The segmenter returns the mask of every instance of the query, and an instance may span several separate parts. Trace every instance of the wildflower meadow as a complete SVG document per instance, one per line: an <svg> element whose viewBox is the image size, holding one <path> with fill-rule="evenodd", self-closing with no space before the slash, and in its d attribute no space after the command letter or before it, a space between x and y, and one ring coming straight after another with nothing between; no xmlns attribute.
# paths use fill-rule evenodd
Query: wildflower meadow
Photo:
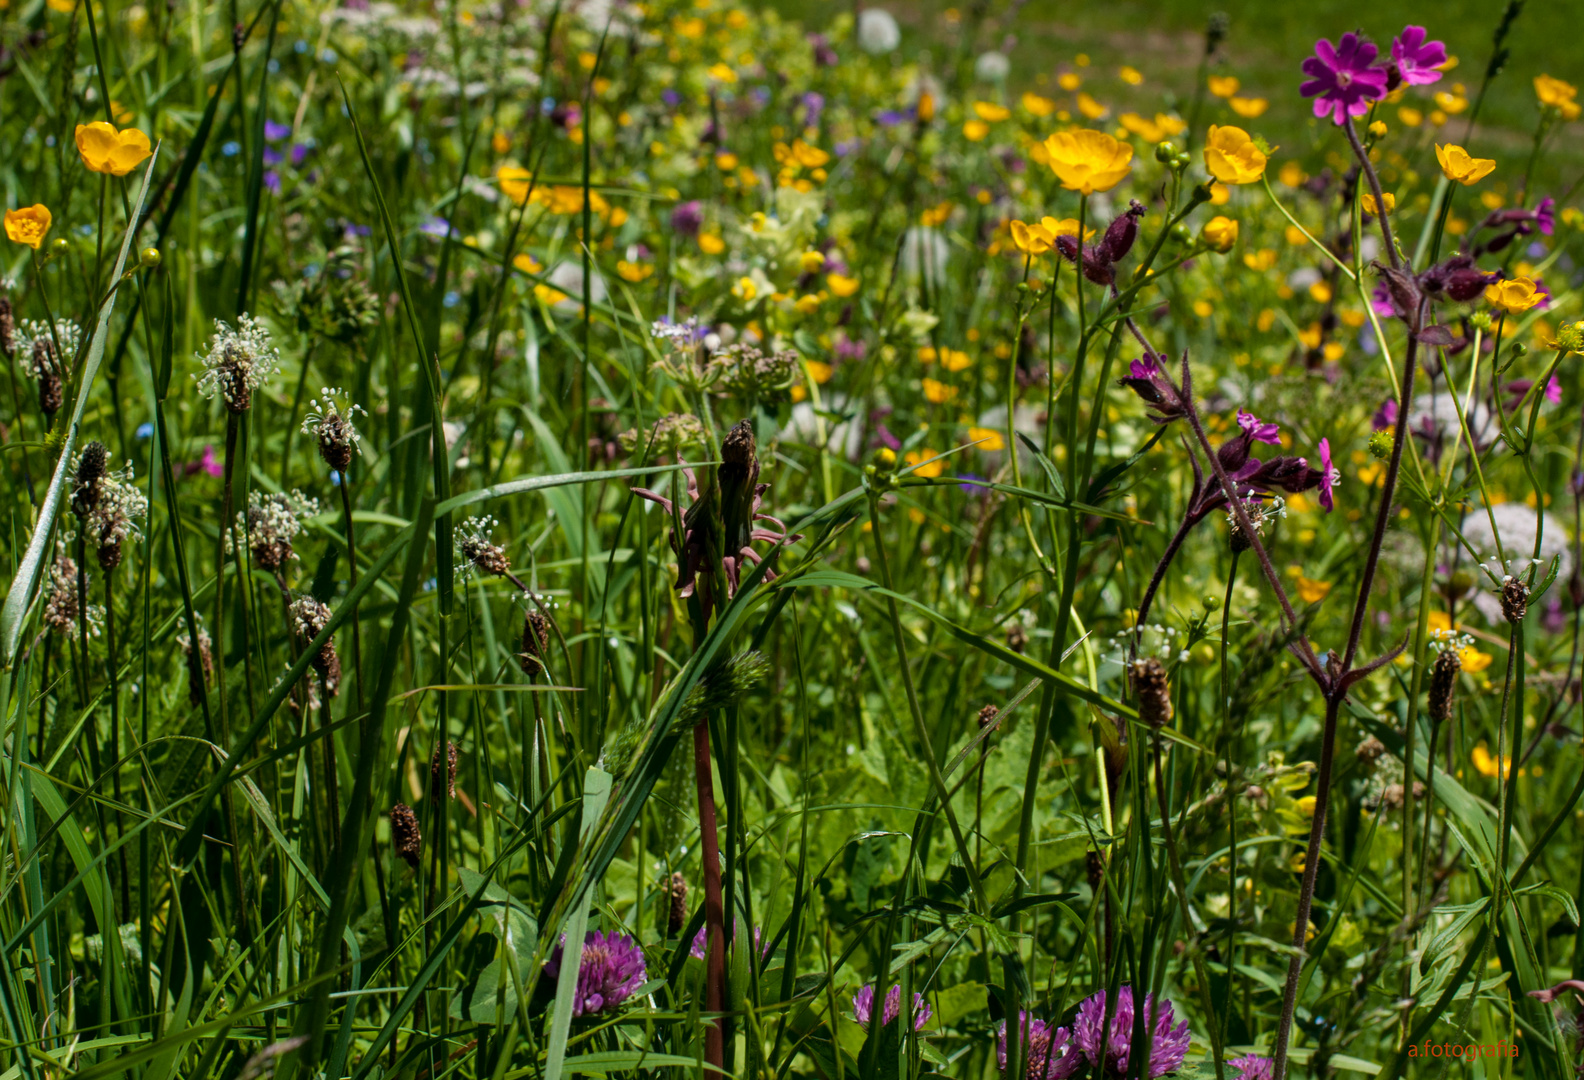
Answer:
<svg viewBox="0 0 1584 1080"><path fill-rule="evenodd" d="M1172 39L1175 64L1092 57L1046 29L1035 52L1018 44L1038 5L759 7L732 0L0 0L1 487L8 541L0 551L0 1080L562 1080L565 1076L852 1080L1584 1076L1584 670L1584 156L1572 42L1535 49L1522 0L1417 26L1383 5L1314 5L1299 49L1215 13Z"/></svg>

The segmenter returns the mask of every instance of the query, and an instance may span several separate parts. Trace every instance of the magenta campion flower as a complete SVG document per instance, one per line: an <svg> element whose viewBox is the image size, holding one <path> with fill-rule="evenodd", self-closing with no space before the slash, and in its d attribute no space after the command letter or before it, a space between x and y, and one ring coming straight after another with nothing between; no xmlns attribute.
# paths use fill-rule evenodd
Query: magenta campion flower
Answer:
<svg viewBox="0 0 1584 1080"><path fill-rule="evenodd" d="M1121 986L1107 1038L1104 1021L1108 995L1102 990L1079 1004L1073 1027L1074 1038L1085 1059L1101 1073L1121 1077L1127 1075L1134 1021L1134 1000L1131 986ZM1170 1001L1156 1001L1153 994L1147 994L1144 1000L1146 1019L1152 1010L1154 1019L1149 1060L1149 1077L1160 1077L1179 1068L1184 1060L1190 1041L1189 1023L1185 1020L1173 1027L1174 1009ZM1101 1043L1105 1042L1105 1062L1101 1065Z"/></svg>
<svg viewBox="0 0 1584 1080"><path fill-rule="evenodd" d="M1445 45L1439 41L1426 41L1427 33L1425 27L1409 25L1392 42L1392 57L1404 83L1410 85L1425 85L1438 81L1443 73L1438 68L1447 61Z"/></svg>
<svg viewBox="0 0 1584 1080"><path fill-rule="evenodd" d="M859 1023L867 1025L873 1017L874 985L865 985L859 989L852 999L854 1014ZM901 1003L901 984L894 984L887 990L882 1017L882 1027L894 1021L900 1013ZM922 1031L933 1012L921 993L914 993L913 1001L914 1031Z"/></svg>
<svg viewBox="0 0 1584 1080"><path fill-rule="evenodd" d="M1535 210L1535 220L1542 235L1553 235L1555 226L1555 200L1548 195L1540 201Z"/></svg>
<svg viewBox="0 0 1584 1080"><path fill-rule="evenodd" d="M1238 424L1251 440L1272 445L1280 445L1279 428L1275 422L1263 422L1251 413L1240 409L1237 416Z"/></svg>
<svg viewBox="0 0 1584 1080"><path fill-rule="evenodd" d="M1019 1012L1019 1034L1027 1046L1027 1067L1024 1080L1069 1080L1083 1064L1083 1058L1072 1044L1070 1030L1064 1027L1051 1027L1041 1020L1029 1018L1026 1012ZM997 1056L998 1068L1004 1075L1007 1071L1007 1030L1003 1021L998 1033Z"/></svg>
<svg viewBox="0 0 1584 1080"><path fill-rule="evenodd" d="M1249 1054L1238 1058L1228 1060L1226 1064L1241 1071L1235 1080L1273 1080L1274 1070L1274 1063L1272 1059L1253 1054Z"/></svg>
<svg viewBox="0 0 1584 1080"><path fill-rule="evenodd" d="M629 998L648 979L642 950L632 939L615 930L605 934L591 930L586 936L580 962L576 991L573 1003L573 1016L581 1016L613 1011ZM544 966L545 974L558 978L563 957L564 941L555 950Z"/></svg>
<svg viewBox="0 0 1584 1080"><path fill-rule="evenodd" d="M1375 45L1359 35L1349 32L1344 34L1335 46L1325 38L1316 42L1316 55L1305 59L1302 65L1303 72L1311 78L1299 87L1303 96L1317 98L1312 109L1316 118L1331 116L1335 124L1344 124L1349 117L1361 117L1369 111L1371 101L1384 97L1387 89L1387 72L1372 66L1379 51Z"/></svg>
<svg viewBox="0 0 1584 1080"><path fill-rule="evenodd" d="M1372 431L1379 431L1394 427L1397 421L1398 413L1398 404L1395 399L1389 398L1384 400L1372 418Z"/></svg>
<svg viewBox="0 0 1584 1080"><path fill-rule="evenodd" d="M1321 459L1319 501L1327 513L1331 512L1334 508L1333 488L1341 480L1341 473L1333 462L1328 438L1322 438L1319 443Z"/></svg>

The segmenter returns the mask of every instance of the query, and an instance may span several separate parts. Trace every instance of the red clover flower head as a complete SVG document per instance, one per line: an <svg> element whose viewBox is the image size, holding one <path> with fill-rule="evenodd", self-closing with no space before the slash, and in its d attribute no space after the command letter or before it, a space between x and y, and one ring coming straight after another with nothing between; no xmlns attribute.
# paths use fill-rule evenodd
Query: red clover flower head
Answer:
<svg viewBox="0 0 1584 1080"><path fill-rule="evenodd" d="M1097 1075L1127 1076L1134 1022L1134 995L1131 986L1120 986L1108 1038L1104 1038L1104 1021L1108 995L1102 990L1080 1003L1072 1030L1078 1047L1091 1065L1097 1066ZM1149 1060L1149 1077L1160 1077L1181 1067L1190 1041L1189 1021L1173 1026L1174 1010L1171 1001L1156 1001L1153 994L1147 994L1144 1000L1146 1018L1153 1008L1155 1018ZM1106 1044L1106 1058L1103 1067L1099 1059L1102 1041Z"/></svg>
<svg viewBox="0 0 1584 1080"><path fill-rule="evenodd" d="M1317 40L1315 55L1304 60L1301 69L1310 78L1299 87L1303 96L1316 98L1313 107L1314 116L1322 118L1330 116L1337 125L1343 125L1349 117L1361 117L1368 113L1371 102L1386 96L1388 77L1386 71L1372 66L1378 52L1376 45L1356 34L1348 31L1335 46L1327 39Z"/></svg>
<svg viewBox="0 0 1584 1080"><path fill-rule="evenodd" d="M872 1020L874 1009L874 985L865 985L859 989L852 999L854 1015L859 1023L866 1025ZM901 984L894 984L888 989L885 999L881 1023L882 1028L896 1020L901 1010ZM922 1031L933 1013L922 994L915 992L913 1000L914 1031Z"/></svg>
<svg viewBox="0 0 1584 1080"><path fill-rule="evenodd" d="M646 982L647 976L643 951L632 939L615 930L605 934L591 930L586 936L580 963L576 992L573 1002L573 1017L586 1016L615 1010ZM545 973L553 978L559 975L564 953L564 940L556 949L544 967Z"/></svg>
<svg viewBox="0 0 1584 1080"><path fill-rule="evenodd" d="M1023 1042L1027 1043L1027 1068L1024 1080L1066 1080L1078 1072L1083 1063L1083 1056L1072 1043L1070 1030L1065 1027L1052 1027L1041 1020L1029 1018L1026 1012L1019 1012L1019 1033ZM998 1068L1004 1075L1007 1071L1007 1032L1004 1021L998 1032L997 1057Z"/></svg>
<svg viewBox="0 0 1584 1080"><path fill-rule="evenodd" d="M1274 1072L1274 1063L1272 1059L1253 1054L1249 1054L1241 1057L1227 1060L1226 1064L1240 1071L1235 1080L1273 1080Z"/></svg>

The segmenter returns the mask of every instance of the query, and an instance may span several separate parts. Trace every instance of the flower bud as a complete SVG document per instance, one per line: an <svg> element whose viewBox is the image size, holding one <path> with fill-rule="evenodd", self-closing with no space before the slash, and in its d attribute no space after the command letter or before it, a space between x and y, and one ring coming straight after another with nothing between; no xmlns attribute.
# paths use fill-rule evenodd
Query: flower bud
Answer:
<svg viewBox="0 0 1584 1080"><path fill-rule="evenodd" d="M1162 164L1171 164L1177 153L1177 148L1171 141L1164 141L1156 145L1155 152L1156 161Z"/></svg>
<svg viewBox="0 0 1584 1080"><path fill-rule="evenodd" d="M1503 613L1509 623L1516 624L1522 621L1526 614L1529 589L1520 579L1509 577L1504 583L1501 591L1500 600Z"/></svg>
<svg viewBox="0 0 1584 1080"><path fill-rule="evenodd" d="M71 247L70 241L64 237L59 237L50 244L51 253L51 257L63 257L70 253Z"/></svg>
<svg viewBox="0 0 1584 1080"><path fill-rule="evenodd" d="M139 264L146 269L154 269L162 263L162 254L157 247L150 246L142 249L139 255Z"/></svg>

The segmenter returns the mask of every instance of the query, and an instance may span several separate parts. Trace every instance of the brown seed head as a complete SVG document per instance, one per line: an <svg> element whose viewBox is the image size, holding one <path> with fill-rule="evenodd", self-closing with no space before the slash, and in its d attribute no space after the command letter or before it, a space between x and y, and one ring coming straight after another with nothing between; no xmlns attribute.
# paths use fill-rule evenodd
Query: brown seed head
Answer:
<svg viewBox="0 0 1584 1080"><path fill-rule="evenodd" d="M680 933L686 925L688 912L687 905L689 886L682 873L678 871L673 873L666 886L669 901L667 915L666 936L671 937Z"/></svg>
<svg viewBox="0 0 1584 1080"><path fill-rule="evenodd" d="M406 804L398 803L390 811L391 830L395 854L404 860L416 870L418 866L421 847L421 835L417 817L412 808Z"/></svg>
<svg viewBox="0 0 1584 1080"><path fill-rule="evenodd" d="M1433 722L1439 724L1448 721L1453 713L1456 678L1462 666L1461 659L1457 650L1448 648L1439 654L1432 668L1428 699L1428 709Z"/></svg>
<svg viewBox="0 0 1584 1080"><path fill-rule="evenodd" d="M1008 627L1006 631L1006 638L1007 646L1015 652L1020 654L1025 651L1028 641L1028 633L1021 623L1013 622Z"/></svg>
<svg viewBox="0 0 1584 1080"><path fill-rule="evenodd" d="M1368 769L1372 769L1377 761L1385 754L1386 748L1382 742L1373 736L1369 736L1359 743L1355 750L1356 756L1360 763Z"/></svg>
<svg viewBox="0 0 1584 1080"><path fill-rule="evenodd" d="M526 614L520 652L518 656L522 672L531 679L545 671L544 659L548 651L549 619L535 607L530 607Z"/></svg>
<svg viewBox="0 0 1584 1080"><path fill-rule="evenodd" d="M1134 690L1139 700L1139 718L1151 727L1160 728L1170 723L1173 713L1168 676L1165 668L1157 658L1150 657L1145 659L1134 661L1131 667Z"/></svg>
<svg viewBox="0 0 1584 1080"><path fill-rule="evenodd" d="M0 351L7 359L11 359L15 352L15 321L13 308L9 297L0 296Z"/></svg>
<svg viewBox="0 0 1584 1080"><path fill-rule="evenodd" d="M1523 582L1514 577L1508 577L1503 586L1500 597L1503 614L1509 623L1516 624L1522 621L1526 614L1529 590Z"/></svg>
<svg viewBox="0 0 1584 1080"><path fill-rule="evenodd" d="M431 757L430 768L430 797L437 800L444 798L456 798L456 778L459 753L456 744L448 740L443 749L437 745Z"/></svg>
<svg viewBox="0 0 1584 1080"><path fill-rule="evenodd" d="M207 686L213 674L212 641L207 631L200 627L197 634L198 638L196 649L188 635L182 633L179 642L184 652L188 677L189 703L194 706L200 705L204 699Z"/></svg>
<svg viewBox="0 0 1584 1080"><path fill-rule="evenodd" d="M344 476L354 454L355 445L349 430L351 426L345 418L338 414L331 414L318 426L317 437L319 451L323 460L333 469Z"/></svg>
<svg viewBox="0 0 1584 1080"><path fill-rule="evenodd" d="M73 481L72 504L73 512L80 518L85 518L93 511L100 501L102 482L107 474L108 450L100 441L91 441L84 448L79 456Z"/></svg>
<svg viewBox="0 0 1584 1080"><path fill-rule="evenodd" d="M984 705L978 715L978 724L981 729L999 725L999 710L995 705Z"/></svg>

